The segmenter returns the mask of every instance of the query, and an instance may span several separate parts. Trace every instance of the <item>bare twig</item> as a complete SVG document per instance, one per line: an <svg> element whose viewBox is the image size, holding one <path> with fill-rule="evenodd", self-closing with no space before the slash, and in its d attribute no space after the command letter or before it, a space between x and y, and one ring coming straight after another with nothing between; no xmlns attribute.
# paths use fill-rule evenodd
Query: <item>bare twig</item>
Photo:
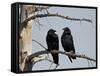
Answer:
<svg viewBox="0 0 100 76"><path fill-rule="evenodd" d="M43 45L37 41L33 39L31 40L35 42L38 44L46 50L48 49ZM49 58L49 54L47 54L48 56Z"/></svg>
<svg viewBox="0 0 100 76"><path fill-rule="evenodd" d="M42 45L42 44L37 41L33 39L31 40L35 42L38 44L46 50L48 49Z"/></svg>
<svg viewBox="0 0 100 76"><path fill-rule="evenodd" d="M89 60L87 60L88 64L88 68L90 65Z"/></svg>
<svg viewBox="0 0 100 76"><path fill-rule="evenodd" d="M51 63L49 69L49 71L51 67L53 63Z"/></svg>
<svg viewBox="0 0 100 76"><path fill-rule="evenodd" d="M90 61L90 63L93 67L92 61Z"/></svg>

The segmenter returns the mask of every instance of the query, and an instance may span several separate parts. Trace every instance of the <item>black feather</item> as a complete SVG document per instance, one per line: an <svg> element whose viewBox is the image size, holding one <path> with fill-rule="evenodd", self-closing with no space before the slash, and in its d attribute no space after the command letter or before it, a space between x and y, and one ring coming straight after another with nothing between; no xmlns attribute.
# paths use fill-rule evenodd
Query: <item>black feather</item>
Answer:
<svg viewBox="0 0 100 76"><path fill-rule="evenodd" d="M48 48L48 51L54 51L54 50L58 51L59 49L59 42L58 35L55 33L56 31L52 29L50 29L47 34L46 40ZM55 54L51 53L52 56L55 64L58 64L59 60L59 58L58 54Z"/></svg>
<svg viewBox="0 0 100 76"><path fill-rule="evenodd" d="M75 50L74 45L73 38L71 34L71 30L67 27L63 29L64 31L61 38L61 41L63 48L66 52L70 52L74 54L75 54ZM72 59L76 59L75 55L74 57L69 57L68 55L68 57L72 63Z"/></svg>

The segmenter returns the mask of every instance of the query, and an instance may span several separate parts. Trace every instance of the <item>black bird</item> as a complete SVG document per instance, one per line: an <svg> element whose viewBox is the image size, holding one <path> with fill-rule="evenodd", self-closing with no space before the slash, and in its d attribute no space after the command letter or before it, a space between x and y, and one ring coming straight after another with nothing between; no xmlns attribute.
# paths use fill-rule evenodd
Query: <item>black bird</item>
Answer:
<svg viewBox="0 0 100 76"><path fill-rule="evenodd" d="M73 38L71 34L71 30L67 27L63 28L64 32L63 33L61 39L62 46L65 51L68 52L75 54L75 50L74 45ZM72 64L72 59L76 59L76 57L75 56L71 57L73 56L68 56Z"/></svg>
<svg viewBox="0 0 100 76"><path fill-rule="evenodd" d="M58 35L54 32L56 32L56 30L50 29L47 34L46 40L48 49L48 51L54 51L54 50L58 51L59 49L59 42ZM59 59L59 57L57 53L55 54L51 53L51 54L53 58L54 63L58 65Z"/></svg>

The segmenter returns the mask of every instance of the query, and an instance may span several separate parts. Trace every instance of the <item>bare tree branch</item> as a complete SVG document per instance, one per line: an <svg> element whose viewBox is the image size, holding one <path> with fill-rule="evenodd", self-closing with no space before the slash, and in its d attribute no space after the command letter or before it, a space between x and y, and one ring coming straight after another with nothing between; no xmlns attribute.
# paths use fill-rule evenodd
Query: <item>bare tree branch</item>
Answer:
<svg viewBox="0 0 100 76"><path fill-rule="evenodd" d="M21 24L23 25L27 23L29 21L33 19L46 17L59 17L67 20L80 21L86 21L91 23L93 22L89 19L81 18L83 19L76 18L72 18L68 16L64 16L57 13L53 14L47 13L49 14L39 14L32 16L28 18L23 22Z"/></svg>
<svg viewBox="0 0 100 76"><path fill-rule="evenodd" d="M86 59L91 61L96 62L96 60L87 56L78 54L73 54L68 52L56 51L56 50L49 52L46 50L42 50L44 51L40 51L33 54L29 56L29 60L33 59L33 58L43 54L56 53L57 53L69 56L76 56L77 58L81 58Z"/></svg>

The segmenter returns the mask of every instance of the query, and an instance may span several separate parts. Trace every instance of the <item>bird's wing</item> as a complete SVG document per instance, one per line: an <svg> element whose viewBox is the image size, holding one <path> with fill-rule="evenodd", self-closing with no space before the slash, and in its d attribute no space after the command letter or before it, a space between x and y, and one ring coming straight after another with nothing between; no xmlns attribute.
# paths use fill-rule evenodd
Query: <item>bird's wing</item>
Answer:
<svg viewBox="0 0 100 76"><path fill-rule="evenodd" d="M59 48L59 42L58 35L54 34L53 39L53 45L54 49L58 50Z"/></svg>
<svg viewBox="0 0 100 76"><path fill-rule="evenodd" d="M47 45L48 49L49 52L52 48L52 45L50 37L47 35L46 40Z"/></svg>
<svg viewBox="0 0 100 76"><path fill-rule="evenodd" d="M65 35L67 36L63 36L61 39L62 45L64 49L64 50L68 51L73 50L74 53L75 50L73 40L73 39L71 35Z"/></svg>

